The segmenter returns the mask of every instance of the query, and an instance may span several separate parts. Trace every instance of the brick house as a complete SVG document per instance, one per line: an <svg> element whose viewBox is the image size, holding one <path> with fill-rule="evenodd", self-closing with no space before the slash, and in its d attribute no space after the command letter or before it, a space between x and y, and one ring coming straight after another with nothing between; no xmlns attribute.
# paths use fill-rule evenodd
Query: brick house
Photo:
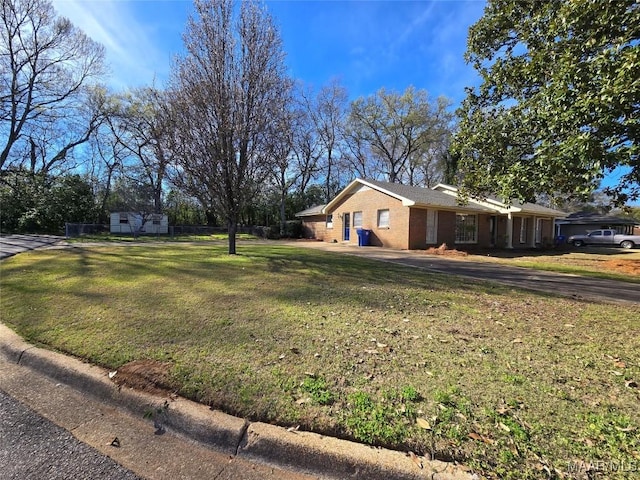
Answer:
<svg viewBox="0 0 640 480"><path fill-rule="evenodd" d="M457 188L441 184L431 189L371 180L356 179L327 204L313 207L297 214L302 221L305 236L328 242L341 242L358 245L358 229L370 230L369 245L401 249L422 249L446 243L451 248L529 248L552 244L554 237L554 219L566 215L559 211L528 203L522 204L515 202L509 207L494 199L471 200L465 205L458 205Z"/></svg>

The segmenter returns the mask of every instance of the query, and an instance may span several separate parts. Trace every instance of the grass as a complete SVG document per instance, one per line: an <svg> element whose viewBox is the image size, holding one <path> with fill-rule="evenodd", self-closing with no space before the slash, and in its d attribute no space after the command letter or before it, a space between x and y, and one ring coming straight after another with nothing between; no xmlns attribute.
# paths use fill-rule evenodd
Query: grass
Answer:
<svg viewBox="0 0 640 480"><path fill-rule="evenodd" d="M243 245L238 256L227 256L225 244L210 243L198 245L88 246L78 249L28 252L1 262L2 320L27 339L113 369L140 358L170 363L169 386L181 395L246 418L290 426L460 462L492 478L583 478L574 465L609 464L639 465L640 459L640 306L605 305L521 291L487 282L481 285L446 276L341 255L269 244ZM607 478L631 478L638 472L607 472Z"/></svg>
<svg viewBox="0 0 640 480"><path fill-rule="evenodd" d="M139 235L135 237L131 234L89 234L68 238L66 242L73 243L89 243L94 242L107 243L114 242L137 243L179 242L228 242L228 233L216 233L214 234L183 234L171 236L167 235ZM258 240L257 236L243 233L239 233L235 235L237 241Z"/></svg>

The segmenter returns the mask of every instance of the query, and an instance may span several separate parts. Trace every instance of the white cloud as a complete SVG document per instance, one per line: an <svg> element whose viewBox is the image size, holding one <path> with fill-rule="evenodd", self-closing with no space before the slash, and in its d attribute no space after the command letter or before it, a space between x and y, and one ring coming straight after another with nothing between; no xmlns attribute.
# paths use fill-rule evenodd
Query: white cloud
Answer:
<svg viewBox="0 0 640 480"><path fill-rule="evenodd" d="M156 76L160 79L164 79L169 71L171 58L165 47L160 46L162 34L154 23L153 9L157 6L150 2L131 2L112 0L53 0L53 4L59 14L70 19L73 24L80 28L91 38L105 47L107 58L111 71L110 83L113 88L122 89L151 83ZM146 10L145 14L140 18L140 9Z"/></svg>

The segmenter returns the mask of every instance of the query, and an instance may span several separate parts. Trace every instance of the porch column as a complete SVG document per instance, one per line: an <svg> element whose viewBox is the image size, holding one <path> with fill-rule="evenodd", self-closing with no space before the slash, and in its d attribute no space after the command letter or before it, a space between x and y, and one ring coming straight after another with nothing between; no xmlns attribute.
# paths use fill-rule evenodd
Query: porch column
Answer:
<svg viewBox="0 0 640 480"><path fill-rule="evenodd" d="M513 249L513 220L512 213L508 212L507 216L507 220L506 247L508 249Z"/></svg>
<svg viewBox="0 0 640 480"><path fill-rule="evenodd" d="M532 220L532 224L530 228L530 232L526 232L531 234L530 243L530 247L532 248L536 248L536 240L538 236L537 232L538 228L538 224L537 217L533 215Z"/></svg>

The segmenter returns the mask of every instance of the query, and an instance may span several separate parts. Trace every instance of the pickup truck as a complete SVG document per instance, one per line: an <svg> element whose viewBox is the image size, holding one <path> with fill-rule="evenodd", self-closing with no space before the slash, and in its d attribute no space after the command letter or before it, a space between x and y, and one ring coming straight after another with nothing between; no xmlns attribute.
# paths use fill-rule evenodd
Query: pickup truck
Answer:
<svg viewBox="0 0 640 480"><path fill-rule="evenodd" d="M575 235L571 236L567 239L567 243L572 244L576 247L580 247L584 245L595 245L618 246L629 249L640 246L640 235L628 235L616 233L616 230L609 229L593 230L585 235Z"/></svg>

